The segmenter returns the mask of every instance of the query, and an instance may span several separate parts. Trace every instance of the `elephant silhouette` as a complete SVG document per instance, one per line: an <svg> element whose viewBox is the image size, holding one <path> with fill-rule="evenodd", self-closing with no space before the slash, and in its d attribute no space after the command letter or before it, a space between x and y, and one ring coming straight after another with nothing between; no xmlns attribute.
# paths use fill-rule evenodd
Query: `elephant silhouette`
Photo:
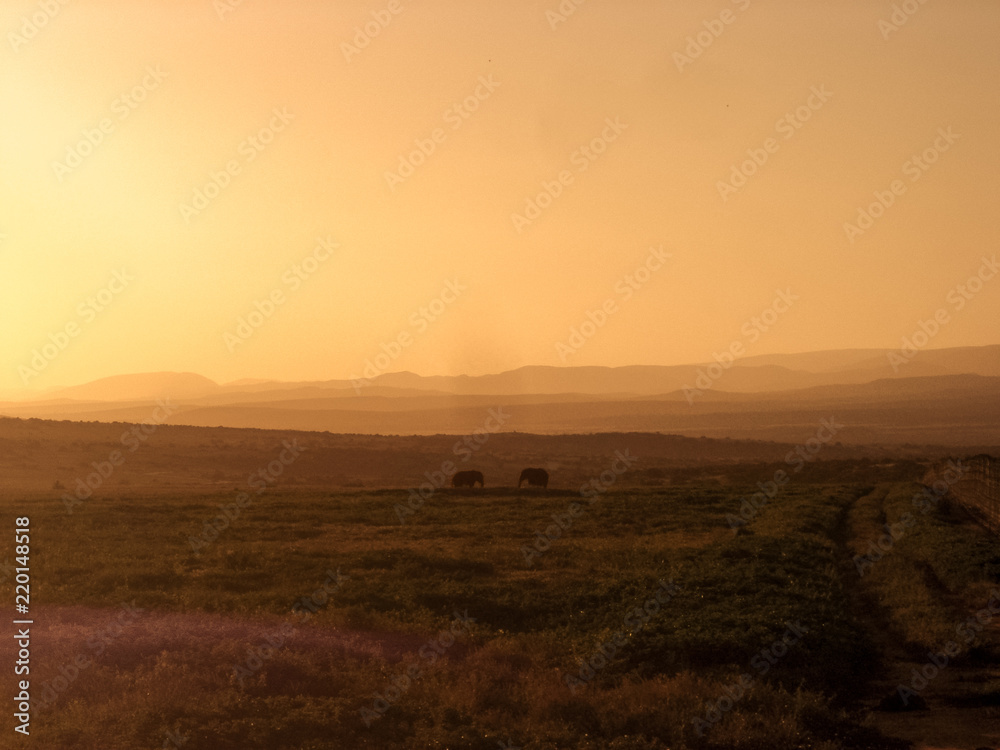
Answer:
<svg viewBox="0 0 1000 750"><path fill-rule="evenodd" d="M547 470L539 468L525 468L521 473L518 484L519 489L522 483L527 481L529 485L541 486L546 489L549 477Z"/></svg>
<svg viewBox="0 0 1000 750"><path fill-rule="evenodd" d="M457 472L452 479L452 487L474 487L477 482L481 487L484 487L484 477L482 473L478 471L470 470Z"/></svg>

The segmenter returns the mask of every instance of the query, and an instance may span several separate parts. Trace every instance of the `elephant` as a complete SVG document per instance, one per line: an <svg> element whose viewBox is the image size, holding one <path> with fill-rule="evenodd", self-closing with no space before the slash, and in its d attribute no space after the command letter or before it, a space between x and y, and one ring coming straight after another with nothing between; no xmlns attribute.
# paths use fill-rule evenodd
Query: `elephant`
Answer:
<svg viewBox="0 0 1000 750"><path fill-rule="evenodd" d="M520 489L522 482L527 481L529 485L535 485L547 488L549 476L546 470L539 468L525 468L521 473L518 484Z"/></svg>
<svg viewBox="0 0 1000 750"><path fill-rule="evenodd" d="M457 472L452 479L452 486L456 488L466 486L472 488L477 483L484 488L484 477L481 472L471 470Z"/></svg>

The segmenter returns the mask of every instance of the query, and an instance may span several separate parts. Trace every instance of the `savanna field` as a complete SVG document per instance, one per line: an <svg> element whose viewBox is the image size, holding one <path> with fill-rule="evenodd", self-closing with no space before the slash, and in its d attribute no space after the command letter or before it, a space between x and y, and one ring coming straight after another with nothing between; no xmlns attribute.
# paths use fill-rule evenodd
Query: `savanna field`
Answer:
<svg viewBox="0 0 1000 750"><path fill-rule="evenodd" d="M1000 750L1000 223L997 210L1000 0L683 0L468 0L430 3L405 0L0 0L0 27L10 48L0 72L0 624L0 750Z"/></svg>
<svg viewBox="0 0 1000 750"><path fill-rule="evenodd" d="M69 514L53 494L4 496L4 517L31 516L33 731L19 746L105 750L180 747L186 750L384 748L675 748L905 748L925 730L975 748L1000 732L999 549L994 539L912 479L886 469L887 481L837 483L818 465L768 497L740 508L770 471L734 471L737 481L678 480L660 487L611 486L586 498L577 491L499 488L438 491L413 512L402 513L406 490L336 491L276 488L257 496L214 538L201 537L206 522L234 503L235 491L119 494L88 499ZM16 695L11 673L5 669L4 689Z"/></svg>

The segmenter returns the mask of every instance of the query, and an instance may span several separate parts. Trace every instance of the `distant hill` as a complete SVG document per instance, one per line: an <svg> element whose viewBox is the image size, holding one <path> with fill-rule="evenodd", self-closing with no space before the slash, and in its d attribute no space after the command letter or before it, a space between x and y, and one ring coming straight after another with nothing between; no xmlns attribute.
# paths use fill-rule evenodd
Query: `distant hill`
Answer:
<svg viewBox="0 0 1000 750"><path fill-rule="evenodd" d="M868 383L880 379L965 374L1000 377L1000 345L921 351L915 359L894 370L887 356L890 350L858 349L750 356L738 360L713 381L712 390L741 393L790 390L825 385ZM382 374L360 387L367 394L376 386L383 395L404 396L426 391L471 395L522 395L572 393L614 395L658 395L695 385L700 374L719 367L713 361L675 366L640 365L617 367L584 366L580 367L528 366L495 374L476 376L421 376L407 371ZM81 385L49 391L31 400L128 401L168 395L176 400L212 397L227 403L234 394L282 393L286 395L312 388L312 395L339 390L344 397L358 395L351 380L303 381L293 382L251 379L238 380L222 385L194 373L159 373L112 376Z"/></svg>
<svg viewBox="0 0 1000 750"><path fill-rule="evenodd" d="M159 372L129 375L111 376L80 385L58 389L46 393L35 399L47 401L58 399L66 400L115 402L141 400L153 400L160 398L188 399L202 397L217 391L220 385L205 377L192 373Z"/></svg>
<svg viewBox="0 0 1000 750"><path fill-rule="evenodd" d="M600 367L530 367L484 376L421 376L407 372L387 373L356 389L349 380L289 382L247 379L221 385L193 373L160 373L118 376L53 391L31 401L0 403L0 415L86 421L142 421L150 418L157 398L170 398L178 409L168 420L174 424L323 431L371 434L469 434L481 426L490 408L501 406L513 415L505 429L549 434L615 431L661 431L684 435L795 441L808 438L821 418L834 416L850 424L841 437L845 442L924 442L959 445L1000 443L1000 346L924 351L894 372L884 350L849 350L746 357L725 370L712 365ZM701 387L697 395L684 390Z"/></svg>

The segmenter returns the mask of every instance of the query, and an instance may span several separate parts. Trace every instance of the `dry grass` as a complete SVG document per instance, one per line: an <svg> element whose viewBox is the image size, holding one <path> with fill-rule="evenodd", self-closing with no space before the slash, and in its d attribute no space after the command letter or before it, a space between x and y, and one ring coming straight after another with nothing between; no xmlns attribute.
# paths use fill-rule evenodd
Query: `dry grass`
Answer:
<svg viewBox="0 0 1000 750"><path fill-rule="evenodd" d="M38 710L32 730L37 747L105 750L159 748L177 731L188 737L183 750L382 748L489 748L506 739L526 750L563 748L671 750L894 747L842 714L835 699L858 687L856 675L870 657L870 645L845 604L853 593L839 570L837 528L856 495L850 489L800 484L775 497L747 529L735 536L725 521L748 488L703 491L682 488L608 493L529 567L519 550L573 499L564 494L447 496L401 526L391 509L406 493L325 494L285 492L266 497L198 556L185 542L229 495L94 499L83 513L67 518L56 501L32 507L37 595L35 696L81 655L90 660L51 706ZM695 722L751 664L752 658L797 620L811 632L700 737ZM565 677L623 626L623 618L669 578L683 585L683 591L641 628L629 627L626 642L584 688L570 691ZM421 647L448 625L456 608L478 620L434 663L419 656ZM307 621L298 621L291 608L318 588L329 570L342 570L349 580ZM367 727L362 715L414 662L422 669L380 718ZM850 536L859 537L883 508L869 497L850 515ZM253 656L287 621L297 629L254 668ZM145 611L112 633L118 605L133 600Z"/></svg>

